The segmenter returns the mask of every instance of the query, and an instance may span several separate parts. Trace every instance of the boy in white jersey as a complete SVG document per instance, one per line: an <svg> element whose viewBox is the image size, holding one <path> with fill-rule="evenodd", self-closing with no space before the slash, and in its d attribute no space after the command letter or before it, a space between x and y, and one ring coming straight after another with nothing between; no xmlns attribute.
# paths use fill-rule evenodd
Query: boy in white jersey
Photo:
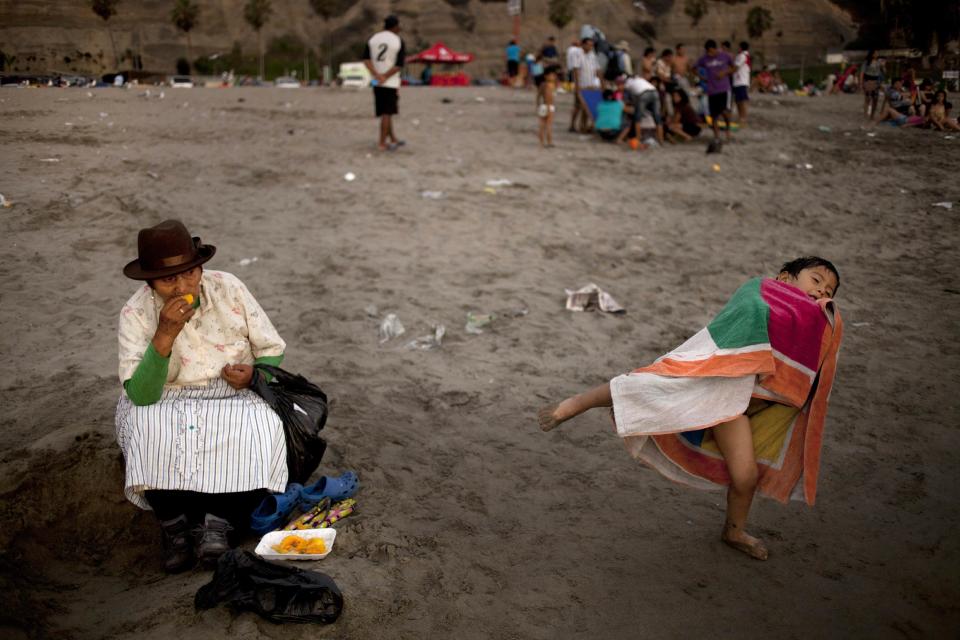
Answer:
<svg viewBox="0 0 960 640"><path fill-rule="evenodd" d="M403 41L397 34L400 29L398 17L391 15L385 19L384 30L373 35L367 42L364 62L374 79L375 115L381 119L379 141L379 150L394 150L405 143L396 138L392 124L392 116L398 114L398 91L401 84L400 71L404 63L405 53Z"/></svg>
<svg viewBox="0 0 960 640"><path fill-rule="evenodd" d="M739 43L739 51L733 63L736 68L732 77L732 85L734 98L737 106L738 116L739 122L741 127L745 125L747 116L748 104L749 99L748 95L751 82L751 71L752 61L749 49L749 45L746 41Z"/></svg>

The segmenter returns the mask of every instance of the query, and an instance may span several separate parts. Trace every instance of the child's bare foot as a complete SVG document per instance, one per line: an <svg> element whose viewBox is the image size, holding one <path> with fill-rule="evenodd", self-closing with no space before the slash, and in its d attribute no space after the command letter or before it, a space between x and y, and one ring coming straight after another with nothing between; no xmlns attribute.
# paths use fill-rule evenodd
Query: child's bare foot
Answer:
<svg viewBox="0 0 960 640"><path fill-rule="evenodd" d="M572 398L568 398L553 406L541 408L538 413L538 421L541 429L545 432L549 431L582 412L583 408L578 409L577 398L576 396Z"/></svg>
<svg viewBox="0 0 960 640"><path fill-rule="evenodd" d="M734 524L728 522L725 526L721 538L724 543L744 553L757 560L767 560L768 556L768 551L763 541L748 534Z"/></svg>
<svg viewBox="0 0 960 640"><path fill-rule="evenodd" d="M558 417L559 405L553 405L553 406L541 408L538 412L538 422L541 430L545 432L550 431L561 424L564 420Z"/></svg>

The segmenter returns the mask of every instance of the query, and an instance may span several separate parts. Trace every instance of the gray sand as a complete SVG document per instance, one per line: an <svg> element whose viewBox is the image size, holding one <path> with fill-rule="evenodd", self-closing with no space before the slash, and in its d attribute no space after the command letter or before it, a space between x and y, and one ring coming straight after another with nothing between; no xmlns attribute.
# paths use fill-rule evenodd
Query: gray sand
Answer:
<svg viewBox="0 0 960 640"><path fill-rule="evenodd" d="M566 133L570 96L562 97L553 151L537 149L532 93L470 88L403 90L397 130L409 145L393 155L378 154L369 93L331 90L167 90L164 100L141 98L132 90L3 90L0 95L0 190L15 206L0 210L0 350L4 355L0 519L2 634L92 638L412 638L941 637L960 625L958 362L960 195L956 174L960 136L879 126L871 138L861 127L859 97L757 99L751 123L721 155L705 156L703 143L638 154ZM333 575L347 597L343 618L333 627L278 626L222 608L196 615L192 596L210 573L164 577L159 567L159 533L152 516L125 502L112 418L117 396L116 317L135 286L120 270L136 253L136 230L174 216L219 250L209 267L237 273L263 305L290 346L285 366L318 382L333 399L324 472L355 469L361 477L360 511L341 523L334 553L313 567ZM843 275L838 301L848 327L828 420L817 506L758 501L752 529L767 540L772 559L761 564L721 545L722 494L688 491L645 469L627 455L603 411L585 415L546 435L536 427L537 407L646 363L700 329L745 278L774 273L783 261L810 252L835 261ZM596 281L629 310L621 317L565 311L563 290ZM381 347L368 305L399 315L408 333ZM438 322L449 329L440 351L409 351L402 346ZM464 332L467 311L499 314L481 336ZM484 182L499 177L515 183L487 194ZM445 192L440 201L421 198L424 190Z"/></svg>

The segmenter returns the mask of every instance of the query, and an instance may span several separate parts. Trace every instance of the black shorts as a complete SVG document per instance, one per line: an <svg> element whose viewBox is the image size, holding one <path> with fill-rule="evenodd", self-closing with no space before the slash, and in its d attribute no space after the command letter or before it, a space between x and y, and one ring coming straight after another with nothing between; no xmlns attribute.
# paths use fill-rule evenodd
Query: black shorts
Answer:
<svg viewBox="0 0 960 640"><path fill-rule="evenodd" d="M713 94L708 96L709 105L709 109L711 117L716 118L730 111L730 92L722 92L724 93Z"/></svg>
<svg viewBox="0 0 960 640"><path fill-rule="evenodd" d="M519 62L514 60L507 60L507 71L509 77L517 77L519 70Z"/></svg>
<svg viewBox="0 0 960 640"><path fill-rule="evenodd" d="M393 88L374 86L375 110L376 117L387 115L394 115L398 113L398 90Z"/></svg>

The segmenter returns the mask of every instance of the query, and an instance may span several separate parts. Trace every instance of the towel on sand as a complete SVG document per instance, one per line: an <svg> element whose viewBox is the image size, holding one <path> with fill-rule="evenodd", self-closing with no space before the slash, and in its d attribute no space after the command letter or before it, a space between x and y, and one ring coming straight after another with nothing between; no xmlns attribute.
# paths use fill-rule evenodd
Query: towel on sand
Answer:
<svg viewBox="0 0 960 640"><path fill-rule="evenodd" d="M792 498L814 504L827 403L835 372L843 325L833 300L814 301L797 287L769 278L754 278L743 285L710 324L674 350L647 366L611 380L615 426L630 453L671 479L697 488L716 489L730 484L727 468L708 428L745 414L750 418L760 476L758 492L785 503Z"/></svg>

